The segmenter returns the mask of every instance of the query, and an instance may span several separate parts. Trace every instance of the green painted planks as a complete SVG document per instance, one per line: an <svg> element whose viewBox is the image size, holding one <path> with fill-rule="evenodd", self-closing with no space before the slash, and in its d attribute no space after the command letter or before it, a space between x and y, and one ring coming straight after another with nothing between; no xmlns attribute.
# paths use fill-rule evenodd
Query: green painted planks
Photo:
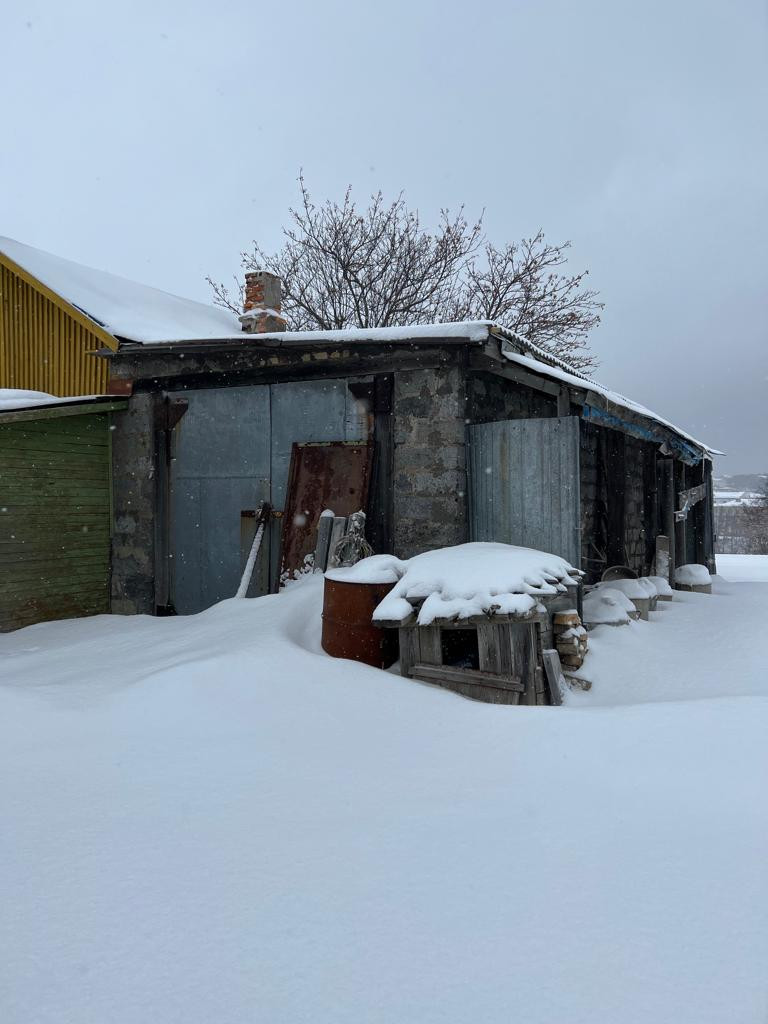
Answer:
<svg viewBox="0 0 768 1024"><path fill-rule="evenodd" d="M105 612L109 611L109 583L111 518L109 421L104 414L86 414L78 416L0 424L0 630L14 629L37 621Z"/></svg>

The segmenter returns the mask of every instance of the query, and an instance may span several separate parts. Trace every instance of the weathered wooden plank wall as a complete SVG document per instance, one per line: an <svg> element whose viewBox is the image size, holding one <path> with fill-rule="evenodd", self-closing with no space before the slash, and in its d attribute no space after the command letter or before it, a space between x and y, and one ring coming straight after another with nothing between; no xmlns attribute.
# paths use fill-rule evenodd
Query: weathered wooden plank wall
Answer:
<svg viewBox="0 0 768 1024"><path fill-rule="evenodd" d="M89 414L36 421L0 424L0 632L14 629L37 621L109 612L109 585L111 506L110 438L108 414Z"/></svg>
<svg viewBox="0 0 768 1024"><path fill-rule="evenodd" d="M60 396L99 394L106 392L108 370L107 361L88 353L104 347L104 340L82 322L69 315L44 294L0 263L0 388L32 389Z"/></svg>

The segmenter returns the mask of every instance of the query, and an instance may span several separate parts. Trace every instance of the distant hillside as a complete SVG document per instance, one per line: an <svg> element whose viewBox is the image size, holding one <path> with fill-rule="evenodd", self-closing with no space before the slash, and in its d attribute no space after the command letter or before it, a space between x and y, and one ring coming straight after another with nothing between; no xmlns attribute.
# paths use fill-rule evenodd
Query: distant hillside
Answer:
<svg viewBox="0 0 768 1024"><path fill-rule="evenodd" d="M713 482L715 491L738 491L756 493L761 491L768 477L768 473L755 473L753 474L744 474L726 475L713 478Z"/></svg>

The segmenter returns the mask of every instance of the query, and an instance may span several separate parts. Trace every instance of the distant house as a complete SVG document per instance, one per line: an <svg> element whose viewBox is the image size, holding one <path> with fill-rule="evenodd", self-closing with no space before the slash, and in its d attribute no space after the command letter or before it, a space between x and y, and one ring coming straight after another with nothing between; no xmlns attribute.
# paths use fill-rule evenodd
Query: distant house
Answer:
<svg viewBox="0 0 768 1024"><path fill-rule="evenodd" d="M714 479L714 504L717 552L725 554L768 554L768 510L763 493L766 483L765 475L754 474Z"/></svg>
<svg viewBox="0 0 768 1024"><path fill-rule="evenodd" d="M595 582L607 567L621 563L644 575L653 570L658 536L670 538L672 566L698 561L714 571L712 450L651 411L611 391L497 324L480 322L309 332L287 332L281 315L280 280L264 272L247 275L244 313L241 317L71 264L15 243L3 243L21 281L33 280L79 315L84 332L75 362L103 364L101 381L111 394L129 397L127 410L111 412L112 493L111 610L124 613L194 613L236 592L258 503L269 502L276 513L267 532L253 593L264 593L278 586L286 530L311 527L325 507L348 515L346 504L364 504L368 513L368 538L375 550L407 557L419 551L475 540L499 541L543 549L567 558ZM37 331L33 318L11 331L17 349L26 330ZM55 390L43 377L13 385ZM61 352L62 339L48 334L49 352ZM73 373L66 394L84 389ZM23 353L8 360L11 369L24 363Z"/></svg>
<svg viewBox="0 0 768 1024"><path fill-rule="evenodd" d="M0 236L0 388L29 389L64 397L107 392L108 364L94 355L99 350L116 351L121 342L145 343L177 337L212 338L238 328L236 318L220 309L175 296L62 258Z"/></svg>

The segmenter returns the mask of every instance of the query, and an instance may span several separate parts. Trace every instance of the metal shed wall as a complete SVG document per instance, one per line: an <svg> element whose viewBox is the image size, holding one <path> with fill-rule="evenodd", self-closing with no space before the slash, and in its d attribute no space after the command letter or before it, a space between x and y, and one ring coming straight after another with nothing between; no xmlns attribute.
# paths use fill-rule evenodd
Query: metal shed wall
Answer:
<svg viewBox="0 0 768 1024"><path fill-rule="evenodd" d="M39 621L109 612L110 533L111 529L111 487L109 415L102 413L0 423L0 631L7 631Z"/></svg>
<svg viewBox="0 0 768 1024"><path fill-rule="evenodd" d="M344 378L174 392L190 405L177 427L171 482L171 595L174 607L181 614L195 613L235 594L249 546L242 547L241 512L267 499L276 510L284 507L293 442L362 441L369 437L368 410L360 407ZM271 522L260 556L252 593L266 592L277 576L280 533L279 519Z"/></svg>
<svg viewBox="0 0 768 1024"><path fill-rule="evenodd" d="M105 346L105 338L87 327L86 317L81 322L28 281L0 262L0 388L32 389L63 397L90 394L100 394L106 391L108 368L106 360L87 354Z"/></svg>

